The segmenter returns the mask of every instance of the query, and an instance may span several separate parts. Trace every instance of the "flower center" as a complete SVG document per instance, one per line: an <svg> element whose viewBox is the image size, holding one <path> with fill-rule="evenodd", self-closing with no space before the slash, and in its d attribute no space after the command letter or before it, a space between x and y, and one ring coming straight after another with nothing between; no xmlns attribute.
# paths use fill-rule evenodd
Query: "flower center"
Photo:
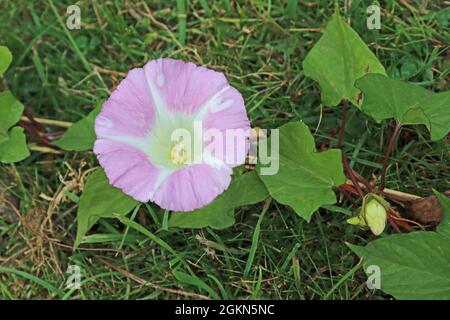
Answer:
<svg viewBox="0 0 450 320"><path fill-rule="evenodd" d="M170 154L170 159L173 164L177 166L180 166L186 164L188 160L188 151L186 146L183 141L179 141L174 144L171 149Z"/></svg>
<svg viewBox="0 0 450 320"><path fill-rule="evenodd" d="M165 115L159 115L146 141L146 153L149 157L152 163L160 167L170 170L177 170L183 167L200 162L203 150L202 145L202 123L189 116L179 113L172 113Z"/></svg>

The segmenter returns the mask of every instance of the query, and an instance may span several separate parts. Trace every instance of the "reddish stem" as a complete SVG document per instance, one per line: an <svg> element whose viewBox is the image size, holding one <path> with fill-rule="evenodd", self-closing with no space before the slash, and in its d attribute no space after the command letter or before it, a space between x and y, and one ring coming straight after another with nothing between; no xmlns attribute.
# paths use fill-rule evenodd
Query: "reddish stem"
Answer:
<svg viewBox="0 0 450 320"><path fill-rule="evenodd" d="M352 204L353 207L357 207L357 205L353 198L352 199L350 192L343 186L346 186L346 184L344 184L337 188L346 199L348 201ZM355 192L356 194L356 191Z"/></svg>
<svg viewBox="0 0 450 320"><path fill-rule="evenodd" d="M38 127L42 127L40 123L35 120L33 116L29 113L27 109L25 109L24 114L30 121L32 124Z"/></svg>
<svg viewBox="0 0 450 320"><path fill-rule="evenodd" d="M393 133L389 142L387 150L384 158L383 165L381 171L381 176L380 191L384 190L385 186L385 180L387 167L389 163L390 156L392 155L395 141L400 131L401 127L402 126L398 123L397 123Z"/></svg>
<svg viewBox="0 0 450 320"><path fill-rule="evenodd" d="M19 125L32 134L39 139L38 143L47 146L52 146L51 142L44 136L43 136L41 132L31 124L27 123L24 121L20 120L19 123Z"/></svg>
<svg viewBox="0 0 450 320"><path fill-rule="evenodd" d="M349 163L347 159L343 153L342 158L342 162L343 160L344 167L348 174L353 184L353 186L356 190L358 194L361 198L364 198L365 195L360 187L358 182L355 176L352 168L351 168Z"/></svg>
<svg viewBox="0 0 450 320"><path fill-rule="evenodd" d="M388 220L390 224L394 229L397 233L401 233L401 231L395 221L389 216L388 215Z"/></svg>
<svg viewBox="0 0 450 320"><path fill-rule="evenodd" d="M357 180L361 182L367 190L367 191L372 192L372 185L362 176L358 173L356 171L352 170Z"/></svg>
<svg viewBox="0 0 450 320"><path fill-rule="evenodd" d="M346 183L338 187L341 189L352 194L358 195L359 197L359 194L353 186Z"/></svg>

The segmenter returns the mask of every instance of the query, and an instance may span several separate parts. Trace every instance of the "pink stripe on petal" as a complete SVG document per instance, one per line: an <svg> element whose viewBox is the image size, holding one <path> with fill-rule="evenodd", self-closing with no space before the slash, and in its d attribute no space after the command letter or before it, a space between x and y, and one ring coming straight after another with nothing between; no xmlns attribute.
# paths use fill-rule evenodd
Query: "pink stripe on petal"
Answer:
<svg viewBox="0 0 450 320"><path fill-rule="evenodd" d="M169 210L186 212L191 211L204 206L211 202L229 186L231 179L231 170L225 167L220 169L216 169L204 164L199 164L183 168L176 171L169 176L158 189L155 193L153 201L161 207Z"/></svg>
<svg viewBox="0 0 450 320"><path fill-rule="evenodd" d="M229 87L222 92L219 96L215 98L215 102L213 102L205 115L203 119L204 123L203 122L204 129L213 128L223 130L237 128L248 129L250 128L250 124L242 95L234 87Z"/></svg>
<svg viewBox="0 0 450 320"><path fill-rule="evenodd" d="M123 79L104 104L100 113L95 120L95 130L98 138L103 138L113 136L122 135L142 137L148 134L154 121L155 108L149 90L144 71L142 68L137 68L130 71L125 79Z"/></svg>
<svg viewBox="0 0 450 320"><path fill-rule="evenodd" d="M151 164L147 156L140 151L128 145L118 142L108 140L98 139L95 143L94 148L94 152L97 156L99 162L104 169L109 181L111 185L121 189L125 193L142 202L146 202L150 200L150 194L155 191L157 179L162 170Z"/></svg>
<svg viewBox="0 0 450 320"><path fill-rule="evenodd" d="M235 88L230 87L215 98L204 117L203 122L204 131L211 130L218 130L222 133L223 141L223 161L232 167L240 165L244 163L249 149L249 143L248 139L250 130L250 124L242 96ZM205 147L208 151L213 146L206 142Z"/></svg>
<svg viewBox="0 0 450 320"><path fill-rule="evenodd" d="M144 67L147 78L150 84L161 98L166 108L170 111L182 112L189 115L193 114L211 97L227 85L227 80L223 74L206 68L197 66L193 63L167 58L162 59L150 60Z"/></svg>

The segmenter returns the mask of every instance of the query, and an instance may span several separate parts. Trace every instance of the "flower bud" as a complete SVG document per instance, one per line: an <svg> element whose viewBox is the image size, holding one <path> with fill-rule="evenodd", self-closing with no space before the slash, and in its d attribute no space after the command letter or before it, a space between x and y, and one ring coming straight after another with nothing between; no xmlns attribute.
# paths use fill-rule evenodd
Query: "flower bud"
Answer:
<svg viewBox="0 0 450 320"><path fill-rule="evenodd" d="M379 197L372 197L367 198L369 199L363 204L362 210L362 214L368 226L371 230L374 235L380 235L384 230L386 225L387 219L387 211L388 207L386 207L386 202L380 197L382 199L378 199Z"/></svg>

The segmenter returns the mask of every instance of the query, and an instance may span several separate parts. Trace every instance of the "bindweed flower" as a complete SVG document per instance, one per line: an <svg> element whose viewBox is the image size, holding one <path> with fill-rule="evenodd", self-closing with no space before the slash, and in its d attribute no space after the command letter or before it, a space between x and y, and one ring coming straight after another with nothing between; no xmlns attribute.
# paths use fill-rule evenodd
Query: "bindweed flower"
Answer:
<svg viewBox="0 0 450 320"><path fill-rule="evenodd" d="M178 60L170 59L150 60L143 68L132 69L104 104L101 111L95 120L95 130L97 137L94 147L94 151L111 184L141 202L151 201L168 210L181 211L191 211L208 204L229 186L233 167L244 163L248 149L248 134L250 127L243 99L240 93L228 84L225 76L221 73Z"/></svg>

